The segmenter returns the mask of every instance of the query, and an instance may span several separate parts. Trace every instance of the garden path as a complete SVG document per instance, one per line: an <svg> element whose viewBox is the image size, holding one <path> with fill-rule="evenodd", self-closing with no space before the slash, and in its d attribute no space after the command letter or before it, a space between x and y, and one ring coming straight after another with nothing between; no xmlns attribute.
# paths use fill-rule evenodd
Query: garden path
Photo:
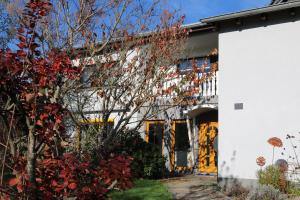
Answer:
<svg viewBox="0 0 300 200"><path fill-rule="evenodd" d="M222 193L218 190L217 180L216 177L206 176L189 175L183 177L167 179L162 180L162 182L166 185L168 189L173 195L174 199L179 200L229 200L232 198L227 197Z"/></svg>

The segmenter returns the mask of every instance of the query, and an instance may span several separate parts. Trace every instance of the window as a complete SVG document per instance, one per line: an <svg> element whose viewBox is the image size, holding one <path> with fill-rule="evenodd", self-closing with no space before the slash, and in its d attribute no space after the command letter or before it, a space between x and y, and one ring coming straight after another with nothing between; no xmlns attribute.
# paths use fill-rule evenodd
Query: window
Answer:
<svg viewBox="0 0 300 200"><path fill-rule="evenodd" d="M176 154L176 168L181 167L187 167L188 165L187 155L190 147L189 141L188 130L186 120L175 120L177 121L173 121L173 131L174 135L173 139L174 149L172 155L173 153L173 157L172 159L174 164L175 164L175 160L174 159Z"/></svg>
<svg viewBox="0 0 300 200"><path fill-rule="evenodd" d="M106 73L110 71L108 69L113 68L117 66L115 61L109 61L111 62L102 63L98 63L91 65L86 65L81 75L80 79L81 85L82 83L84 87L94 87L96 84L97 80L101 80L104 79L104 84L111 85L108 83L116 81L115 80L115 77L108 74ZM102 72L101 69L104 69ZM104 73L103 75L100 73Z"/></svg>
<svg viewBox="0 0 300 200"><path fill-rule="evenodd" d="M210 60L209 58L199 57L194 59L188 58L190 59L185 59L181 60L179 64L178 63L178 68L181 72L188 71L192 69L193 61L197 66L197 67L201 69L203 68L205 73L210 71Z"/></svg>
<svg viewBox="0 0 300 200"><path fill-rule="evenodd" d="M163 138L164 126L164 122L162 121L146 121L146 141L153 144L158 145L156 146L160 147L162 153L163 143Z"/></svg>
<svg viewBox="0 0 300 200"><path fill-rule="evenodd" d="M161 124L150 124L149 127L149 143L156 144L160 145L162 142L163 129L163 125Z"/></svg>
<svg viewBox="0 0 300 200"><path fill-rule="evenodd" d="M189 142L188 131L186 122L179 122L181 123L175 122L175 151L187 151L190 147Z"/></svg>
<svg viewBox="0 0 300 200"><path fill-rule="evenodd" d="M91 65L89 66L85 66L85 68L84 68L80 78L80 83L84 85L86 87L90 87L92 86L91 81L92 83L92 76L95 71L95 65Z"/></svg>

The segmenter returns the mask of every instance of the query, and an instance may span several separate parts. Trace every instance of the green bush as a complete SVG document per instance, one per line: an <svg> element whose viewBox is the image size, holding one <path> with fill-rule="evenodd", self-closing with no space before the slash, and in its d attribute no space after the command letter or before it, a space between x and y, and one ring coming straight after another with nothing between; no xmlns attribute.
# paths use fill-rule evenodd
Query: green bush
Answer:
<svg viewBox="0 0 300 200"><path fill-rule="evenodd" d="M277 166L271 165L269 167L268 165L265 169L261 170L258 171L257 174L259 184L264 185L270 185L279 190L283 192L286 192L287 186L287 181L285 175Z"/></svg>
<svg viewBox="0 0 300 200"><path fill-rule="evenodd" d="M289 182L287 190L287 193L292 197L296 197L300 196L300 190L299 185L298 187L295 183Z"/></svg>
<svg viewBox="0 0 300 200"><path fill-rule="evenodd" d="M271 186L280 191L288 194L292 196L300 196L300 188L294 183L287 180L284 172L281 171L279 167L271 165L269 166L268 166L263 170L259 170L257 173L258 180L259 184L263 185L267 185Z"/></svg>
<svg viewBox="0 0 300 200"><path fill-rule="evenodd" d="M166 158L162 155L161 151L161 147L156 145L145 142L141 137L139 132L129 132L125 134L121 134L113 140L113 144L110 144L111 148L110 152L118 154L125 154L134 158L131 166L133 175L137 178L144 178L157 179L163 177L166 170L165 166L165 162Z"/></svg>

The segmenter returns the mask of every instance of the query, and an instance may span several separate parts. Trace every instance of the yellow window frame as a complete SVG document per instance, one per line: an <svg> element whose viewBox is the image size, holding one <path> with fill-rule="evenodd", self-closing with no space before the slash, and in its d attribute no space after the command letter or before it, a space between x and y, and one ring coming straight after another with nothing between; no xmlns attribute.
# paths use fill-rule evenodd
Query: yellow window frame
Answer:
<svg viewBox="0 0 300 200"><path fill-rule="evenodd" d="M93 123L104 123L103 119L101 118L95 118L91 119L82 119L78 122L83 123L88 123L86 124ZM107 122L110 123L114 123L114 118L109 118Z"/></svg>
<svg viewBox="0 0 300 200"><path fill-rule="evenodd" d="M148 144L149 142L149 128L151 124L160 124L164 125L165 121L163 120L146 120L145 123L145 140ZM164 126L161 127L163 127L162 132L162 153L163 155L164 143Z"/></svg>

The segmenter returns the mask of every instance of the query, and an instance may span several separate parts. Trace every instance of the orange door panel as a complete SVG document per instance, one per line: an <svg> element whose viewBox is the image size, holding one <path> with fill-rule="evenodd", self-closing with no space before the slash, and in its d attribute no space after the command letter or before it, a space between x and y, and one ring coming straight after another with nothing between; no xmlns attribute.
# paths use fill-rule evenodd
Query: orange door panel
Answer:
<svg viewBox="0 0 300 200"><path fill-rule="evenodd" d="M200 124L199 135L199 171L202 173L217 173L217 146L218 126L218 122L205 122L207 123L202 123Z"/></svg>

